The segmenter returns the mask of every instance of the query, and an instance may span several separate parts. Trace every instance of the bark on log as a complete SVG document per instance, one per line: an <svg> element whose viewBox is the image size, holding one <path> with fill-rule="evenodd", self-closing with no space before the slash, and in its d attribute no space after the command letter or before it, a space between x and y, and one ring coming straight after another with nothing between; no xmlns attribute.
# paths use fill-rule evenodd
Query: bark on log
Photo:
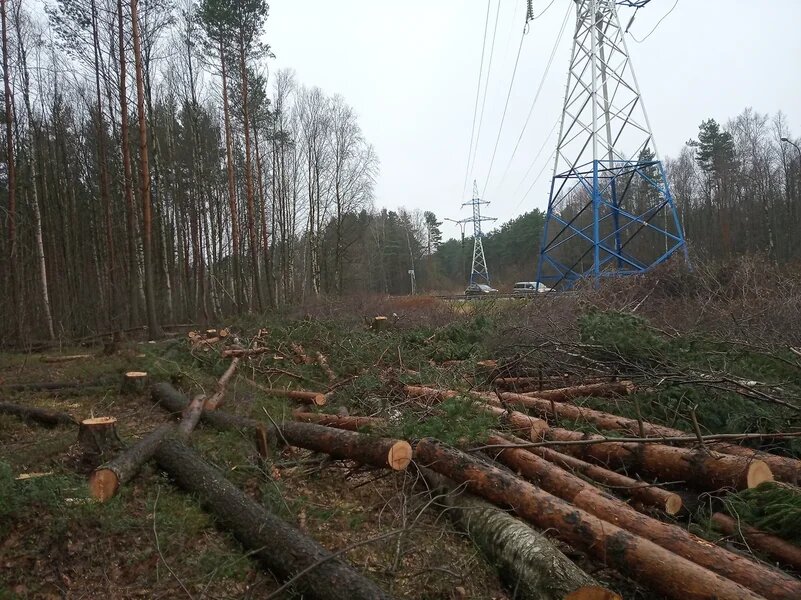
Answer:
<svg viewBox="0 0 801 600"><path fill-rule="evenodd" d="M563 541L626 573L655 590L677 600L756 600L761 597L741 585L724 578L645 539L604 521L540 489L501 469L485 464L466 454L430 438L419 441L415 449L415 458L418 463L465 485L470 492L480 495L498 505L513 508L516 513L540 529L549 531Z"/></svg>
<svg viewBox="0 0 801 600"><path fill-rule="evenodd" d="M92 497L100 502L104 502L112 498L123 484L128 482L137 474L144 464L152 458L161 443L171 435L179 436L185 439L190 435L199 420L203 410L205 400L204 396L200 395L192 400L183 412L182 418L177 427L170 423L162 425L110 461L94 470L89 479L89 490Z"/></svg>
<svg viewBox="0 0 801 600"><path fill-rule="evenodd" d="M508 391L520 393L533 392L561 388L571 385L574 382L570 376L566 375L564 376L541 376L503 377L495 379L493 382L496 386ZM588 384L609 382L610 377L590 377L580 379L580 384Z"/></svg>
<svg viewBox="0 0 801 600"><path fill-rule="evenodd" d="M121 386L121 394L140 395L146 391L148 384L148 375L146 372L132 371L124 374Z"/></svg>
<svg viewBox="0 0 801 600"><path fill-rule="evenodd" d="M79 360L83 359L92 358L93 354L81 354L77 355L62 355L42 356L40 361L47 363L55 363L70 362L75 360Z"/></svg>
<svg viewBox="0 0 801 600"><path fill-rule="evenodd" d="M574 406L569 404L556 404L549 401L520 394L500 393L501 397L510 404L524 406L542 419L561 418L587 421L604 430L615 431L622 431L635 435L640 435L640 424L637 420L623 417L588 408ZM708 447L719 453L761 460L768 465L776 478L789 483L798 483L801 479L801 461L791 458L755 450L725 442L709 442ZM686 432L647 422L642 422L642 430L645 435L651 437L670 437L687 436Z"/></svg>
<svg viewBox="0 0 801 600"><path fill-rule="evenodd" d="M224 349L221 355L225 358L232 358L237 357L241 358L259 355L270 352L272 351L268 348L253 348L249 349L239 348Z"/></svg>
<svg viewBox="0 0 801 600"><path fill-rule="evenodd" d="M724 549L695 536L678 526L668 524L638 512L620 500L602 492L582 479L522 449L512 448L491 453L498 459L538 485L544 490L561 498L597 517L647 539L672 552L744 586L769 599L776 600L788 600L801 597L801 581L782 572ZM505 440L497 436L490 436L490 443L502 444Z"/></svg>
<svg viewBox="0 0 801 600"><path fill-rule="evenodd" d="M273 396L284 397L296 400L308 404L313 404L317 406L323 406L327 402L324 394L316 392L284 389L270 388L250 379L245 379L246 382L266 394Z"/></svg>
<svg viewBox="0 0 801 600"><path fill-rule="evenodd" d="M298 421L302 422L319 424L340 429L355 431L362 429L367 429L386 425L386 421L380 418L356 416L343 416L320 413L313 413L298 411L293 411L293 418Z"/></svg>
<svg viewBox="0 0 801 600"><path fill-rule="evenodd" d="M480 550L489 564L495 567L515 600L562 600L572 592L583 591L587 599L606 600L620 597L601 587L588 575L563 554L547 537L505 511L471 494L458 492L456 486L448 479L428 469L420 469L432 492L439 494L438 502L446 508L446 513Z"/></svg>
<svg viewBox="0 0 801 600"><path fill-rule="evenodd" d="M163 442L156 453L158 463L173 479L178 486L197 496L203 506L214 515L220 525L233 533L242 544L272 573L282 580L288 579L307 569L292 585L304 597L326 600L345 600L354 599L377 600L391 597L341 558L335 556L294 527L274 515L246 495L227 480L222 473L207 463L196 453L178 440L168 439Z"/></svg>
<svg viewBox="0 0 801 600"><path fill-rule="evenodd" d="M336 375L329 365L327 359L319 350L316 354L316 360L321 369L326 375L326 376L331 383L335 382L337 378Z"/></svg>
<svg viewBox="0 0 801 600"><path fill-rule="evenodd" d="M290 348L297 358L296 362L301 362L302 364L309 365L313 364L314 361L307 355L305 350L302 345L292 342L290 344Z"/></svg>
<svg viewBox="0 0 801 600"><path fill-rule="evenodd" d="M78 424L76 420L68 414L63 412L47 409L20 405L4 402L0 402L0 414L7 414L16 416L25 421L35 421L47 427L55 427L59 425L67 425L74 426Z"/></svg>
<svg viewBox="0 0 801 600"><path fill-rule="evenodd" d="M275 443L279 440L285 440L288 444L327 454L338 459L349 459L365 464L397 470L404 470L412 459L412 447L405 441L386 438L380 438L310 423L284 422L279 425L280 431L276 432L273 426L249 418L228 414L222 411L202 411L201 420L217 428L255 431L257 443ZM168 384L158 384L153 387L153 399L173 413L178 413L184 410L187 404L186 397Z"/></svg>
<svg viewBox="0 0 801 600"><path fill-rule="evenodd" d="M655 477L662 481L684 481L693 488L708 491L730 488L740 490L754 487L773 478L769 467L761 461L699 449L676 447L653 443L601 441L595 444L559 446L560 452L586 460L591 460L614 469L621 468ZM552 426L544 435L550 441L605 440L603 436L582 433Z"/></svg>
<svg viewBox="0 0 801 600"><path fill-rule="evenodd" d="M563 402L582 397L611 397L631 394L636 389L634 385L631 381L620 381L616 382L603 382L532 392L525 394L548 400Z"/></svg>
<svg viewBox="0 0 801 600"><path fill-rule="evenodd" d="M725 534L740 536L746 541L751 548L762 552L774 559L801 572L801 548L776 536L739 522L727 515L720 513L714 513L711 518L712 523Z"/></svg>
<svg viewBox="0 0 801 600"><path fill-rule="evenodd" d="M112 380L103 379L87 382L37 382L6 384L0 385L0 391L18 392L33 391L59 391L69 389L79 389L104 386L116 383L116 378Z"/></svg>
<svg viewBox="0 0 801 600"><path fill-rule="evenodd" d="M549 427L544 420L532 417L520 412L511 410L506 410L502 408L479 402L480 403L476 403L479 409L498 417L502 424L511 431L525 435L531 441L540 441Z"/></svg>
<svg viewBox="0 0 801 600"><path fill-rule="evenodd" d="M224 398L227 386L234 374L240 359L239 357L234 357L229 366L217 382L217 389L211 397L207 399L204 408L206 410L215 410L224 402Z"/></svg>
<svg viewBox="0 0 801 600"><path fill-rule="evenodd" d="M531 447L526 450L560 467L583 475L601 484L613 487L614 491L629 497L646 505L655 507L670 515L676 514L681 510L683 503L680 495L626 476L598 465L592 464L578 458L559 452L547 447Z"/></svg>

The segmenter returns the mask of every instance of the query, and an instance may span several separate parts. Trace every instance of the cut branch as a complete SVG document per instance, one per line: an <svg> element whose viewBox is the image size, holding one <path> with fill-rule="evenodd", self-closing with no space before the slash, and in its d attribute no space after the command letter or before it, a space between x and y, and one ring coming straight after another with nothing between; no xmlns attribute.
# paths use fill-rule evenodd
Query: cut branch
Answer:
<svg viewBox="0 0 801 600"><path fill-rule="evenodd" d="M764 553L774 559L801 572L801 548L776 536L762 531L756 528L740 523L727 515L720 513L714 513L711 518L712 523L720 530L727 535L735 535L743 538L751 548Z"/></svg>
<svg viewBox="0 0 801 600"><path fill-rule="evenodd" d="M74 426L78 424L73 417L66 413L42 408L23 406L5 402L0 402L0 414L7 414L16 416L20 418L24 421L35 421L47 427L54 427L60 425L67 425Z"/></svg>

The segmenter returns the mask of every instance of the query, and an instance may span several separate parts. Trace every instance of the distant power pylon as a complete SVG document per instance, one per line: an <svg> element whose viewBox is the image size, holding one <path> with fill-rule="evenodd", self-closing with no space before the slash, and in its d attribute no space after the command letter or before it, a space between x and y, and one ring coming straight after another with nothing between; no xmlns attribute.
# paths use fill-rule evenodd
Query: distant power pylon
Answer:
<svg viewBox="0 0 801 600"><path fill-rule="evenodd" d="M580 278L591 277L597 282L602 277L641 273L663 262L678 251L687 252L684 236L662 164L659 159L650 126L617 13L617 4L638 8L648 2L631 0L575 0L577 13L576 24L545 228L543 234L537 274L537 282L568 287Z"/></svg>
<svg viewBox="0 0 801 600"><path fill-rule="evenodd" d="M481 200L479 196L477 184L474 180L473 193L473 199L469 202L463 203L462 206L472 206L472 217L463 221L473 223L474 236L474 243L472 265L469 284L480 283L481 278L488 286L490 283L490 277L485 257L482 238L483 238L481 223L485 221L491 222L498 220L495 218L481 216L481 205L488 205L489 201Z"/></svg>

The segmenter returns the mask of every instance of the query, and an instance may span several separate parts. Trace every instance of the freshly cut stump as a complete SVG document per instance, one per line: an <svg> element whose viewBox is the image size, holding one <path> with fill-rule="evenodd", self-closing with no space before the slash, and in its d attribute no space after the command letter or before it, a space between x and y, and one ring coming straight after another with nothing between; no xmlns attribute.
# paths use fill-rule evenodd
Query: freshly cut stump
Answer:
<svg viewBox="0 0 801 600"><path fill-rule="evenodd" d="M145 372L135 371L131 371L124 374L121 386L121 394L137 395L141 395L147 390L148 384L148 374Z"/></svg>
<svg viewBox="0 0 801 600"><path fill-rule="evenodd" d="M115 417L96 417L83 420L79 425L78 438L78 442L86 458L90 460L95 460L120 449L122 445L116 429L117 421Z"/></svg>

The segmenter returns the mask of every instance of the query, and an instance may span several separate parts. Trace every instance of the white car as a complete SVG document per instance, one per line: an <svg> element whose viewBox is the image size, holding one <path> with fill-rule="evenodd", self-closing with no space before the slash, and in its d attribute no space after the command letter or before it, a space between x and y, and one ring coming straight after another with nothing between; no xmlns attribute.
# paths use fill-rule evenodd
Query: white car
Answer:
<svg viewBox="0 0 801 600"><path fill-rule="evenodd" d="M514 284L513 290L513 294L518 295L527 295L552 291L552 288L536 282L518 282Z"/></svg>

